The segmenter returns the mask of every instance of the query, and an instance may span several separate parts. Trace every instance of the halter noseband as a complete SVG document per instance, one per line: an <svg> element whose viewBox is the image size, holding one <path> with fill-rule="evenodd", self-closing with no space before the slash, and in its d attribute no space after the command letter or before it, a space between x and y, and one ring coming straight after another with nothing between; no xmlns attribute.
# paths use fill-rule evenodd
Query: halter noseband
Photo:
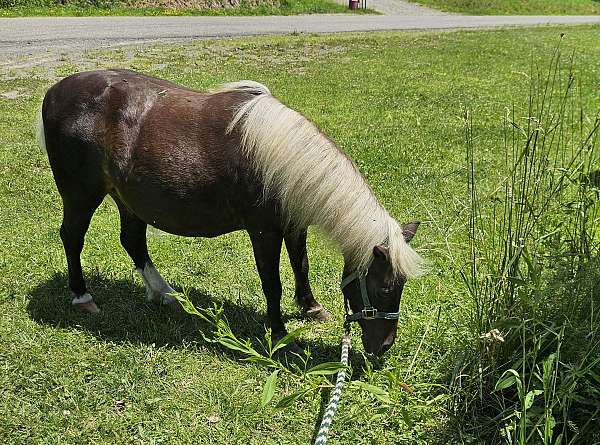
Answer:
<svg viewBox="0 0 600 445"><path fill-rule="evenodd" d="M368 320L378 319L397 320L399 317L399 312L385 312L377 310L371 303L368 294L366 282L366 274L355 271L342 280L340 287L343 289L358 278L362 302L363 300L363 309L359 312L351 314L348 313L349 306L347 298L345 296L345 325L349 325L352 321L357 321L361 319Z"/></svg>

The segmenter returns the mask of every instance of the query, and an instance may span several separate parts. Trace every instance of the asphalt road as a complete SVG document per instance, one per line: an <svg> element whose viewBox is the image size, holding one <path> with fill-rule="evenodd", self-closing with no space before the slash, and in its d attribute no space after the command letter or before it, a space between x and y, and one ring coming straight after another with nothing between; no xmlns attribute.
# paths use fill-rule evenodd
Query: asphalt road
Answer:
<svg viewBox="0 0 600 445"><path fill-rule="evenodd" d="M510 26L525 26L555 24L600 24L600 16L471 16L449 15L400 15L372 16L336 14L332 15L235 17L58 17L36 18L12 18L0 19L0 66L9 63L10 59L22 59L51 51L64 52L101 47L159 41L271 34L304 33L325 33L359 31L426 30L488 28Z"/></svg>

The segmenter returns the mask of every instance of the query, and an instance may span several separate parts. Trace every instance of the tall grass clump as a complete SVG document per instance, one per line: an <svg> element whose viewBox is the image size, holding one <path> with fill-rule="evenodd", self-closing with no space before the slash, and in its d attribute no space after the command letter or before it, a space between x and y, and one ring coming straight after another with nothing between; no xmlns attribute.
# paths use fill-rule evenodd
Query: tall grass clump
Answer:
<svg viewBox="0 0 600 445"><path fill-rule="evenodd" d="M563 57L559 45L545 68L532 62L527 103L508 110L503 118L504 164L493 169L500 172L500 180L489 181L490 167L478 169L484 159L477 146L470 112L465 112L465 136L467 152L469 207L469 261L460 273L472 300L472 308L468 322L471 342L466 344L452 381L457 396L454 408L462 415L468 414L477 442L500 444L590 444L600 442L600 273L598 223L599 174L596 147L600 122L598 110L585 110L586 92L578 81L572 57Z"/></svg>

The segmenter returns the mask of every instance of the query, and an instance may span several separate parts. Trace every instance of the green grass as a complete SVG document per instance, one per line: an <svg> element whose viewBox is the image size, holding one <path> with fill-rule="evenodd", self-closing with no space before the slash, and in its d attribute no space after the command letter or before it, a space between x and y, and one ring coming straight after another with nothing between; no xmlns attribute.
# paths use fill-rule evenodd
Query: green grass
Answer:
<svg viewBox="0 0 600 445"><path fill-rule="evenodd" d="M0 7L0 17L47 16L248 16L271 15L286 15L330 13L363 13L372 11L359 10L351 11L345 6L329 0L284 0L280 6L274 6L265 4L257 6L241 6L228 8L196 9L190 8L141 7L137 8L120 5L103 7L68 5Z"/></svg>
<svg viewBox="0 0 600 445"><path fill-rule="evenodd" d="M595 15L600 14L600 3L596 0L408 0L420 4L444 11L475 15Z"/></svg>
<svg viewBox="0 0 600 445"><path fill-rule="evenodd" d="M448 444L481 443L463 417L452 415L450 377L471 337L468 330L472 302L458 272L469 262L468 239L469 204L463 118L464 108L472 109L478 151L477 168L486 173L479 186L482 193L496 189L504 165L502 119L513 103L520 112L526 109L530 60L547 61L562 32L566 32L564 49L577 51L575 73L582 86L584 108L598 111L600 103L597 81L600 70L599 26L463 32L270 37L196 42L192 44L94 51L80 57L65 55L51 66L4 70L0 74L0 438L7 444L58 443L235 443L286 444L309 443L318 420L322 400L309 398L283 411L260 407L261 390L268 371L258 366L244 363L228 351L203 341L197 330L203 326L190 316L171 314L144 301L142 284L118 241L118 214L113 205L104 202L93 219L82 258L89 286L103 312L95 318L74 312L66 285L66 265L58 233L62 208L45 155L35 147L33 124L44 90L61 77L83 69L117 66L139 70L197 88L207 88L228 80L253 79L266 83L278 97L319 124L354 160L385 207L401 221L420 219L424 222L413 244L433 263L431 275L406 285L397 343L374 371L365 370L358 333L354 334L353 376L386 387L396 405L383 410L376 400L354 390L346 391L333 427L330 444ZM247 235L236 233L210 240L185 238L151 232L148 245L158 269L176 286L187 288L197 305L223 304L234 333L241 338L255 338L263 334L265 306ZM337 359L343 312L339 283L342 261L337 251L316 231L310 231L311 280L317 298L333 312L335 321L326 325L301 320L293 303L293 277L285 256L282 265L284 311L289 329L310 325L300 342L313 351L314 363ZM285 380L281 382L283 393L293 390ZM415 393L407 393L398 382L409 385Z"/></svg>

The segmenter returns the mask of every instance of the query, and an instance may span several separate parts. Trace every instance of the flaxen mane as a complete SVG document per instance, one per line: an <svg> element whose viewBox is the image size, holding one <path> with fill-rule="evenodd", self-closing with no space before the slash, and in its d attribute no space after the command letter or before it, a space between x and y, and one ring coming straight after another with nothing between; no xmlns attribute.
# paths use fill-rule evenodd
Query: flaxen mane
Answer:
<svg viewBox="0 0 600 445"><path fill-rule="evenodd" d="M256 96L242 104L235 114L228 128L229 132L239 123L243 148L263 180L266 195L273 196L280 201L287 223L302 228L313 224L321 227L340 247L348 263L357 270L366 271L372 258L373 246L384 243L389 247L392 266L395 274L411 278L420 274L423 260L404 240L401 227L379 203L363 177L351 161L340 150L333 141L328 138L311 122L299 113L287 107L274 97L264 85L249 80L223 86L220 91L245 91Z"/></svg>

